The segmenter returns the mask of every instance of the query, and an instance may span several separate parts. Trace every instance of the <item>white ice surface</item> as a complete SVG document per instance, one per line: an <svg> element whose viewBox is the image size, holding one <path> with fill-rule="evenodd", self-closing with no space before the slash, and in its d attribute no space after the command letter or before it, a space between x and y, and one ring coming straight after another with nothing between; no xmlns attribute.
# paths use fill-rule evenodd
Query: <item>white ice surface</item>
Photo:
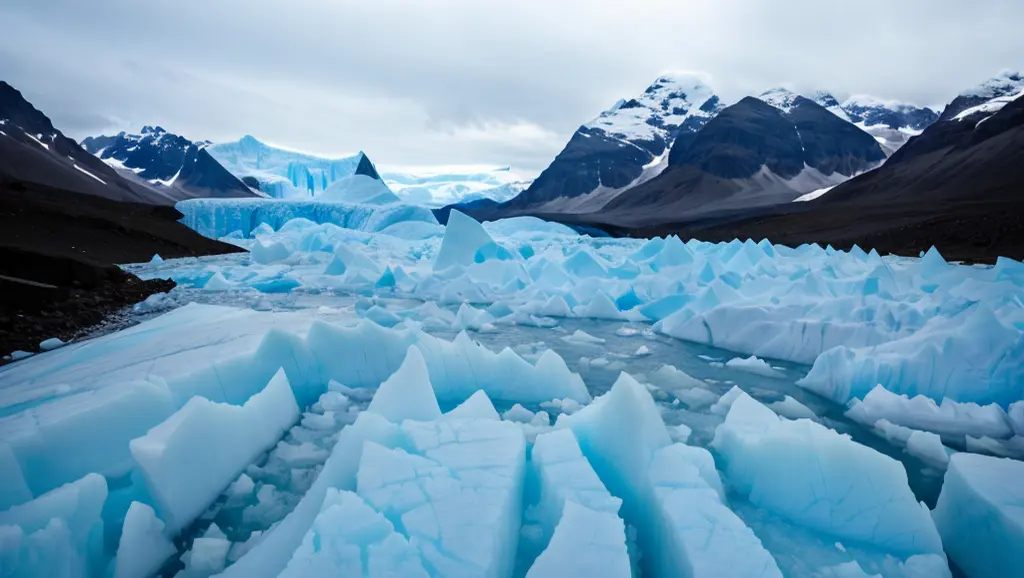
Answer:
<svg viewBox="0 0 1024 578"><path fill-rule="evenodd" d="M878 385L866 395L863 400L854 400L845 415L865 425L873 425L882 419L892 423L915 429L953 436L969 435L979 437L1007 438L1012 436L1014 431L1006 412L996 404L983 406L973 403L960 403L945 397L940 404L924 396L909 397L892 393Z"/></svg>

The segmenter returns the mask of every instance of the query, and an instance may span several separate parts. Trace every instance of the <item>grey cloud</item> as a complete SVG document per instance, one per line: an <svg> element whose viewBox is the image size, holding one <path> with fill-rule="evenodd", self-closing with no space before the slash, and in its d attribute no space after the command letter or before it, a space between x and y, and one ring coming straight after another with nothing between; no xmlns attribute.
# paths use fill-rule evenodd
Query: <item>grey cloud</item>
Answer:
<svg viewBox="0 0 1024 578"><path fill-rule="evenodd" d="M157 123L196 138L228 139L248 134L325 154L365 149L379 164L514 164L538 172L558 151L576 127L619 99L638 93L664 69L706 70L727 101L785 82L801 90L828 89L841 96L859 92L939 107L960 91L1003 69L1024 66L1024 39L1016 29L1024 19L1024 4L1013 0L865 0L853 5L814 0L683 2L672 0L488 0L257 1L243 0L144 2L133 0L6 0L0 8L7 34L0 38L0 74L44 107L60 111L69 132L94 130L93 123L74 119L71 111L139 126ZM499 138L484 137L478 128L491 127Z"/></svg>

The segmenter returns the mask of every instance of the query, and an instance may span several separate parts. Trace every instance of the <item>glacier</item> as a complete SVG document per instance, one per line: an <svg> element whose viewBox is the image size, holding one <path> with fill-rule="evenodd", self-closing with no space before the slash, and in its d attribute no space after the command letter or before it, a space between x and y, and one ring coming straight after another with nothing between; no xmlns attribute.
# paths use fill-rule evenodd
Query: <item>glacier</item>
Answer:
<svg viewBox="0 0 1024 578"><path fill-rule="evenodd" d="M366 232L379 232L397 224L418 223L437 225L436 219L430 210L420 206L400 204L392 205L371 205L330 200L319 202L266 199L240 199L235 202L212 201L207 199L190 199L176 204L175 208L184 215L182 222L203 235L213 238L226 237L235 233L240 237L250 237L261 232L279 230L289 221L301 218L318 224L329 223L343 228Z"/></svg>
<svg viewBox="0 0 1024 578"><path fill-rule="evenodd" d="M236 141L211 144L206 149L217 161L238 178L253 177L259 182L261 191L275 199L308 200L333 196L331 190L335 184L360 175L376 176L380 187L387 190L381 194L392 199L434 208L482 199L504 202L526 189L532 180L510 167L453 166L449 167L394 167L377 171L364 152L332 158L295 151L266 143L247 135Z"/></svg>
<svg viewBox="0 0 1024 578"><path fill-rule="evenodd" d="M206 149L217 161L238 178L253 177L259 181L261 191L272 197L280 199L313 197L326 189L337 180L354 175L361 162L369 162L363 153L332 159L285 149L264 143L247 134L237 141L211 144Z"/></svg>
<svg viewBox="0 0 1024 578"><path fill-rule="evenodd" d="M1024 463L1010 459L968 454L957 454L951 458L946 480L933 515L947 551L957 564L972 577L1010 576L1024 568L1024 519L1019 508L1024 494L1019 483L1024 470Z"/></svg>
<svg viewBox="0 0 1024 578"><path fill-rule="evenodd" d="M1016 485L1024 448L1024 264L1001 258L993 267L948 264L935 249L915 259L809 245L794 248L751 240L715 244L683 239L595 239L529 216L482 224L455 210L444 227L428 209L396 201L339 176L335 200L188 201L178 204L187 225L249 252L204 258L154 259L124 267L144 278L173 278L179 286L132 308L118 325L0 368L0 574L14 576L299 576L321 573L366 576L879 576L900 578L950 576L953 564L969 576L1008 575L1023 546Z"/></svg>

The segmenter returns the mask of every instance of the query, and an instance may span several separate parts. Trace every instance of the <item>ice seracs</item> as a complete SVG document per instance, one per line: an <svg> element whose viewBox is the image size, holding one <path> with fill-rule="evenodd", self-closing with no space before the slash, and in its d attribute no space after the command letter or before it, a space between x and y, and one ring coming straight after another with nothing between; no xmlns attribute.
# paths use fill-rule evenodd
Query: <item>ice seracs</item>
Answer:
<svg viewBox="0 0 1024 578"><path fill-rule="evenodd" d="M712 244L680 239L593 239L529 220L480 224L457 216L448 228L418 220L401 205L340 204L350 227L280 214L284 222L255 218L248 208L210 227L247 227L230 238L250 253L125 266L145 277L172 276L181 286L163 296L161 309L138 312L140 324L0 367L0 536L19 572L47 575L48 552L67 552L71 564L132 576L174 558L187 578L213 573L250 578L319 571L360 575L530 575L619 574L721 576L840 575L945 576L947 543L968 538L935 526L918 498L932 504L935 476L957 466L963 453L1019 454L1024 417L1020 383L1023 266L1005 258L990 268L951 264L934 249L916 260L884 256L858 248L787 247L754 240ZM1012 512L1012 498L975 498L949 484L949 503L985 503L989 511ZM372 230L423 222L434 232L416 239ZM793 389L793 379L814 365L800 386L826 395L825 401ZM779 370L764 359L792 362ZM107 550L92 547L106 533Z"/></svg>

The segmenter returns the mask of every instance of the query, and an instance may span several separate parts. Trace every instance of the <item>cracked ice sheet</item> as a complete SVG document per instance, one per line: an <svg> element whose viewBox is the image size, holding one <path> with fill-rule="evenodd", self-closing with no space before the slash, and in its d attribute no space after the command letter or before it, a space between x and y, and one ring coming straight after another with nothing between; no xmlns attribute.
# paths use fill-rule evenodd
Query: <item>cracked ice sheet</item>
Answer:
<svg viewBox="0 0 1024 578"><path fill-rule="evenodd" d="M927 508L916 500L909 488L905 471L900 463L810 420L787 421L744 393L733 402L725 422L718 428L712 445L723 459L725 476L731 488L756 509L821 536L860 545L883 560L890 556L914 567L925 559L927 567L946 568L941 541ZM773 531L762 535L777 537L781 532ZM934 575L948 575L948 570Z"/></svg>
<svg viewBox="0 0 1024 578"><path fill-rule="evenodd" d="M407 535L412 546L419 551L428 570L439 576L504 577L512 571L521 516L526 444L522 431L511 423L482 419L455 419L435 422L406 421L399 427L408 445L404 448L389 449L372 442L364 446L357 476L357 493Z"/></svg>

